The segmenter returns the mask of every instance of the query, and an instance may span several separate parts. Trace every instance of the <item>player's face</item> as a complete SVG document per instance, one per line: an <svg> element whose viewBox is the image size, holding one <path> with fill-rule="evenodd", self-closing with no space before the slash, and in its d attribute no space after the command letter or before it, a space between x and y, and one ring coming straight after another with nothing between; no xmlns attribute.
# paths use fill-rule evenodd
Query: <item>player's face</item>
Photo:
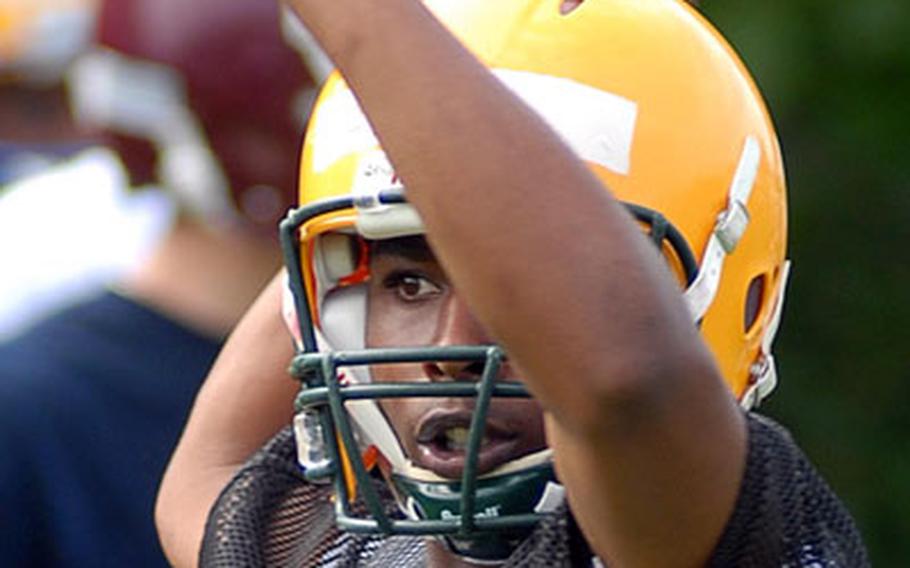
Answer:
<svg viewBox="0 0 910 568"><path fill-rule="evenodd" d="M410 237L374 243L371 251L367 343L368 347L441 346L490 344L491 340L457 294L422 237ZM468 428L476 398L411 398L382 400L382 406L407 453L418 465L447 478L459 478L463 467ZM505 462L545 447L542 413L535 400L529 399L495 399L491 401L485 434L478 460L480 474L489 471ZM372 368L373 378L378 381L427 381L478 380L482 372L483 363L447 362L389 365ZM517 380L514 367L505 361L499 378Z"/></svg>

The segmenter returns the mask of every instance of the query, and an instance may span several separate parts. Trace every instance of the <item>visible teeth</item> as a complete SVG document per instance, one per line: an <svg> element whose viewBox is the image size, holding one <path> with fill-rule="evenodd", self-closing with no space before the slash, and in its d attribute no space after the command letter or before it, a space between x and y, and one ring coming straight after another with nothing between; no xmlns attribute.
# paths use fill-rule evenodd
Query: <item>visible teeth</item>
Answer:
<svg viewBox="0 0 910 568"><path fill-rule="evenodd" d="M445 439L448 450L462 451L466 449L469 435L469 429L462 427L453 427L455 428L450 428L445 431Z"/></svg>
<svg viewBox="0 0 910 568"><path fill-rule="evenodd" d="M453 427L444 431L443 438L443 442L447 450L454 451L466 451L470 434L470 429L465 427ZM484 435L481 439L480 447L484 447L489 441L489 438Z"/></svg>

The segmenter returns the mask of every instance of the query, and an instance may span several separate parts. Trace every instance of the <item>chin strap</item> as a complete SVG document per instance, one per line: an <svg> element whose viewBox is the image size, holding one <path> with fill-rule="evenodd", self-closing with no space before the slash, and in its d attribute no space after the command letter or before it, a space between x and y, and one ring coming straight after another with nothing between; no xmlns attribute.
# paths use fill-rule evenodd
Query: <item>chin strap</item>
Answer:
<svg viewBox="0 0 910 568"><path fill-rule="evenodd" d="M476 564L500 563L511 554L518 545L526 539L539 519L531 516L552 513L565 501L565 490L556 480L552 462L542 460L549 459L550 451L544 451L535 457L527 456L522 459L540 461L536 466L519 468L506 474L478 479L476 489L476 506L473 516L474 521L488 521L494 523L509 522L498 529L440 534L439 539L455 554ZM438 522L442 521L462 523L462 484L456 480L425 481L393 473L392 479L402 511L411 519Z"/></svg>
<svg viewBox="0 0 910 568"><path fill-rule="evenodd" d="M694 282L684 293L684 298L694 321L699 322L704 317L717 294L726 257L733 252L747 229L750 220L747 205L755 185L761 158L761 150L756 139L750 135L745 141L728 193L727 207L718 216L716 223L707 243L699 272ZM779 290L774 310L762 340L761 350L755 363L751 366L749 385L740 400L741 406L747 410L754 407L774 389L777 383L776 367L771 347L779 325L790 266L789 260L782 267Z"/></svg>
<svg viewBox="0 0 910 568"><path fill-rule="evenodd" d="M718 290L726 256L733 252L748 226L750 218L746 207L754 187L761 158L761 150L755 137L749 136L746 140L732 181L729 189L727 207L719 215L706 247L698 274L695 280L684 293L684 298L694 321L698 322L703 318L713 301Z"/></svg>
<svg viewBox="0 0 910 568"><path fill-rule="evenodd" d="M528 529L501 533L485 534L473 539L463 539L448 536L440 538L449 550L472 563L482 565L500 565L524 540L533 529ZM564 486L554 481L549 481L533 510L535 513L542 514L552 513L565 501L565 491Z"/></svg>

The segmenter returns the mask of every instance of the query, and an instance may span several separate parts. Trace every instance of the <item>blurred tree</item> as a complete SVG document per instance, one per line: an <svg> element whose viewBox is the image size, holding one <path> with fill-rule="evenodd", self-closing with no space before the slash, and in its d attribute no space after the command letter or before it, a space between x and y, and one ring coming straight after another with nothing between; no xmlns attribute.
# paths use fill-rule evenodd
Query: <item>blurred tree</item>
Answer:
<svg viewBox="0 0 910 568"><path fill-rule="evenodd" d="M910 3L905 0L871 0L860 3L832 3L819 0L773 0L758 2L703 1L702 10L733 43L757 78L778 126L788 172L790 199L790 249L794 266L782 330L777 345L782 383L764 410L785 422L855 515L865 537L874 566L898 566L910 559L910 515L910 456L907 439L910 434L909 396L905 381L910 375L905 346L910 339L910 299L902 297L910 276L910 200L910 135L906 132L910 110Z"/></svg>

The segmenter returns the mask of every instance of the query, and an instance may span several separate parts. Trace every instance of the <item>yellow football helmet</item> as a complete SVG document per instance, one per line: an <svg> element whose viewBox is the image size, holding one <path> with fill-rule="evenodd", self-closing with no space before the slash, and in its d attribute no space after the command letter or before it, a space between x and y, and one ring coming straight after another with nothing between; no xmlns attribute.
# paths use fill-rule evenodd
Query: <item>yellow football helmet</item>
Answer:
<svg viewBox="0 0 910 568"><path fill-rule="evenodd" d="M680 289L733 394L748 408L770 392L777 380L770 348L777 327L787 275L785 178L777 137L766 107L748 71L720 34L691 6L677 0L586 0L566 11L563 0L427 0L428 7L508 87L539 113L635 216L663 252L680 283ZM290 214L282 233L296 309L300 356L296 368L306 384L299 401L299 410L325 409L353 383L370 383L366 372L348 372L347 381L331 386L339 367L316 356L339 350L363 350L365 294L358 292L369 273L358 242L420 234L424 231L396 176L346 84L336 75L329 80L315 107L302 156L300 208ZM325 471L349 469L364 446L371 446L394 465L401 455L379 412L338 404L351 414L354 430L329 413L297 431L304 448L302 460L315 470L313 456L323 455ZM510 497L492 482L483 487L488 497L472 497L455 524L442 531L441 516L418 487L397 488L421 506L404 508L411 518L436 519L436 532L475 534L482 529L501 530L505 523L485 523L482 512ZM452 493L488 479L504 479L541 465L532 458L517 468L510 464L476 480L469 471ZM522 522L547 499L546 481L531 490L522 485L527 505L513 517ZM503 552L462 542L452 547L476 558L495 558ZM376 529L394 533L395 522L385 519ZM316 430L327 432L324 447L314 435Z"/></svg>

